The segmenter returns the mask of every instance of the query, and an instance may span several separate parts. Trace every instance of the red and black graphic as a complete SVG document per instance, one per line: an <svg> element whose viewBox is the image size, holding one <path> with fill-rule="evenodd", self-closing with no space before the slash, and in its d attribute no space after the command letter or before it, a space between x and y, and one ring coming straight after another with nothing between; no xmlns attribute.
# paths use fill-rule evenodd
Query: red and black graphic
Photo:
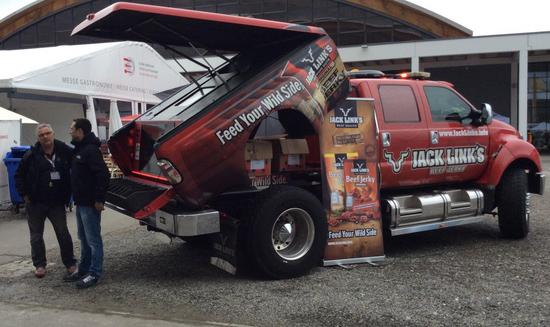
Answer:
<svg viewBox="0 0 550 327"><path fill-rule="evenodd" d="M265 187L286 183L286 179L261 176L251 179L247 167L244 150L247 142L254 138L259 126L276 113L282 116L285 112L294 111L301 114L313 129L313 133L318 133L329 107L344 98L349 89L349 82L345 75L345 68L339 56L334 42L318 28L305 28L282 23L251 20L243 18L183 11L174 11L172 16L160 15L156 8L147 8L147 15L181 25L182 29L199 38L203 46L218 50L237 50L237 54L215 74L207 74L123 128L108 142L114 159L126 175L137 175L168 184L155 163L160 159L168 161L181 176L181 182L171 186L182 202L191 207L201 207L215 195L228 191ZM217 35L207 40L199 37L212 34L182 23L184 21L197 22L205 26L216 25L233 26L242 31L242 37L256 42L254 47L240 45L241 38L228 37L224 39ZM95 16L98 26L123 14L128 19L123 22L129 25L137 12L143 13L143 7L139 5L121 4ZM279 44L266 36L260 40L254 39L256 29L265 30L267 34L275 30L280 30L272 36L281 38ZM95 33L90 21L76 28L83 34ZM169 36L160 35L161 39L169 45L176 41L161 38ZM280 29L290 30L283 38ZM296 43L296 38L313 41ZM296 44L300 44L300 50L296 52ZM176 17L185 19L176 23ZM230 40L235 40L233 44L225 44ZM207 89L201 85L214 86ZM285 121L280 120L285 128Z"/></svg>
<svg viewBox="0 0 550 327"><path fill-rule="evenodd" d="M382 258L384 254L381 227L381 215L379 201L379 189L377 147L375 132L376 128L372 103L365 101L348 100L338 103L335 110L328 113L323 123L321 149L325 159L324 174L327 182L323 185L325 204L328 210L329 237L325 254L325 265L332 265L342 263L357 263Z"/></svg>

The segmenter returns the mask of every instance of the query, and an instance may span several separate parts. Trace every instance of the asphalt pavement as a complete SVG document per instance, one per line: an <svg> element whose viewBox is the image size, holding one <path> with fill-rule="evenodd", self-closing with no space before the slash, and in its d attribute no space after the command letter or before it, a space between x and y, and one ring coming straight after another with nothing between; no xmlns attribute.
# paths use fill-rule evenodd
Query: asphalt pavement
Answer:
<svg viewBox="0 0 550 327"><path fill-rule="evenodd" d="M549 187L547 182L546 196L531 196L531 234L524 240L508 240L500 237L496 219L488 216L486 222L444 230L394 237L387 245L385 263L375 266L365 264L342 267L318 267L306 276L289 280L270 281L251 276L232 276L210 265L208 251L191 247L181 241L167 243L132 220L110 211L104 213L103 230L105 249L105 278L94 289L76 290L72 284L61 282L63 270L54 238L48 243L49 273L42 281L35 278L29 265L28 233L25 220L17 217L0 219L0 318L0 326L35 326L38 322L45 326L74 326L92 320L102 326L171 326L176 325L329 326L550 326L550 212ZM550 157L543 157L546 174L550 175ZM73 236L78 248L75 231Z"/></svg>

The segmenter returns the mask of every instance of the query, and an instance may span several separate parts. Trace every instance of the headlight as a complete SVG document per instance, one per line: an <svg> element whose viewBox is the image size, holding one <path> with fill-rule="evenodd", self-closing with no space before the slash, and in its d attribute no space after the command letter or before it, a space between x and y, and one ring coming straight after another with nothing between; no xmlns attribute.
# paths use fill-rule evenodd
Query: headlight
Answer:
<svg viewBox="0 0 550 327"><path fill-rule="evenodd" d="M162 159L157 162L157 165L160 167L161 171L171 184L177 184L181 182L182 178L180 174L177 170L172 164L172 163L167 160L163 159Z"/></svg>

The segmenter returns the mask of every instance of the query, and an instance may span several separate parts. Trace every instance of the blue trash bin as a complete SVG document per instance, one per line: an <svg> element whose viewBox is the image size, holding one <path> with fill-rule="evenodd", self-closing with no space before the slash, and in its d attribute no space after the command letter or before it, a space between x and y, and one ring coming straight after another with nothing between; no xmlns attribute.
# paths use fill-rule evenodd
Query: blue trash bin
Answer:
<svg viewBox="0 0 550 327"><path fill-rule="evenodd" d="M23 158L24 154L30 149L30 146L13 146L15 147L11 147L11 152L12 158Z"/></svg>
<svg viewBox="0 0 550 327"><path fill-rule="evenodd" d="M18 208L18 205L24 202L20 195L18 193L15 187L15 183L14 179L15 173L26 151L30 149L30 146L20 146L16 147L12 147L12 152L7 152L3 160L8 172L8 179L9 185L10 197L12 204Z"/></svg>

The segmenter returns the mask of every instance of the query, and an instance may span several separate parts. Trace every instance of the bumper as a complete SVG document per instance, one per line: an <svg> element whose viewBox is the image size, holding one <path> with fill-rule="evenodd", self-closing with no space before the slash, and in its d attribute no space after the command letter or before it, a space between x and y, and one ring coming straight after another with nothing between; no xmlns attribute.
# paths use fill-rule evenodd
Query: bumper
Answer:
<svg viewBox="0 0 550 327"><path fill-rule="evenodd" d="M545 174L539 172L534 174L529 174L529 192L532 193L542 195L544 194L545 186Z"/></svg>
<svg viewBox="0 0 550 327"><path fill-rule="evenodd" d="M146 224L151 226L172 236L195 236L216 233L220 231L220 216L218 211L210 210L186 212L170 212L159 210L155 214L141 220Z"/></svg>

